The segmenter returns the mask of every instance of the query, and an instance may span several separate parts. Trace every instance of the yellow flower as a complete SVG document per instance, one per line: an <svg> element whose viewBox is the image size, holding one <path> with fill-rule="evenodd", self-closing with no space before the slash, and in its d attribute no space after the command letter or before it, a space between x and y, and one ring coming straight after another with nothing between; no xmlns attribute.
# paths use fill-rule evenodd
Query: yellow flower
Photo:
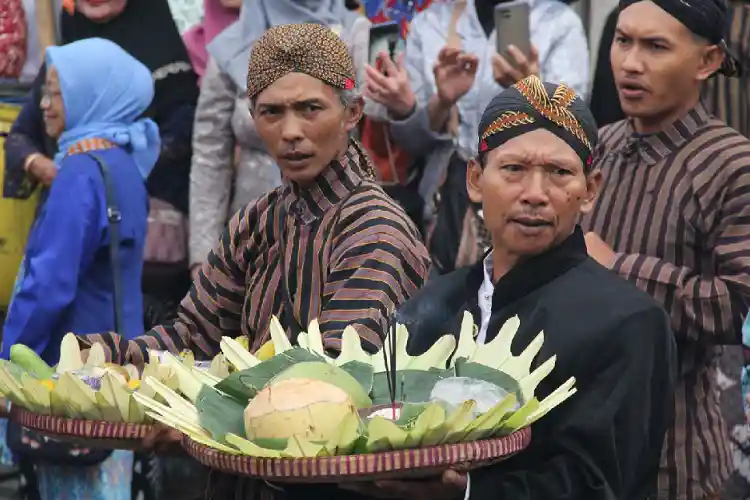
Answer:
<svg viewBox="0 0 750 500"><path fill-rule="evenodd" d="M256 358L261 361L264 361L274 356L275 354L275 347L273 341L269 340L255 353Z"/></svg>

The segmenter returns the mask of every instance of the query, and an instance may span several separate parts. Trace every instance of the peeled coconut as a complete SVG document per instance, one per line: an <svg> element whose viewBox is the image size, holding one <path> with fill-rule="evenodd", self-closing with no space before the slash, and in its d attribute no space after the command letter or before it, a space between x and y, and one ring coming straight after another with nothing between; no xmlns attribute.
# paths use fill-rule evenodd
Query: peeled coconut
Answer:
<svg viewBox="0 0 750 500"><path fill-rule="evenodd" d="M250 402L244 412L244 420L247 437L250 441L261 440L286 439L295 435L314 442L326 442L337 435L341 423L348 414L357 414L357 409L350 396L339 387L319 380L299 378L295 378L272 383L260 391Z"/></svg>

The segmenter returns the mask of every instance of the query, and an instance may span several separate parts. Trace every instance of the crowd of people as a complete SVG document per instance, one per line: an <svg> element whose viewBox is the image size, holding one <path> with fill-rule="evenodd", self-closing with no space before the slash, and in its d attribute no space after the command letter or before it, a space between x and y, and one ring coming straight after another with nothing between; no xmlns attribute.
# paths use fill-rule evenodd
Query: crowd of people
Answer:
<svg viewBox="0 0 750 500"><path fill-rule="evenodd" d="M48 47L30 93L5 142L4 197L27 198L39 188L42 195L4 325L1 358L18 342L34 348L50 365L57 362L62 335L75 331L84 347L102 343L111 362L143 365L151 350L192 351L198 359L212 359L222 336L247 336L253 352L270 340L270 317L278 316L293 341L317 318L326 350L336 355L344 328L353 324L366 350L375 351L394 320L409 325L412 352L424 352L445 332L459 332L463 310L474 315L477 342L491 342L505 321L517 315L522 323L513 348L522 349L542 329L546 342L534 365L557 355L555 372L537 390L544 396L573 376L579 393L534 426L531 447L509 461L468 474L451 470L438 480L345 486L285 487L208 471L188 459L162 453L180 443L177 433L160 427L139 452L82 449L1 421L3 460L20 466L25 499L216 498L467 499L718 500L742 460L742 442L731 440L720 403L718 360L723 346L739 346L750 303L750 109L747 94L749 2L720 0L620 0L605 26L595 72L589 72L588 38L581 19L565 0L529 0L531 49L497 53L493 10L500 0L435 0L411 20L403 52L371 51L373 27L358 3L341 0L205 0L201 22L184 31L168 0L76 0L60 9L60 44Z"/></svg>

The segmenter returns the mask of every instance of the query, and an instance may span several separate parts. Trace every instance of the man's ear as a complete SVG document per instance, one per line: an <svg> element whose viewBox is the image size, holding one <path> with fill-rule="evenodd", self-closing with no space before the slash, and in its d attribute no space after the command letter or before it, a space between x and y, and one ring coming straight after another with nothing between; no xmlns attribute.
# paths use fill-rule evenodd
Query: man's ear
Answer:
<svg viewBox="0 0 750 500"><path fill-rule="evenodd" d="M483 169L480 163L477 159L473 158L468 162L466 183L469 199L474 203L482 203L483 199L482 193L483 181Z"/></svg>
<svg viewBox="0 0 750 500"><path fill-rule="evenodd" d="M717 45L709 45L703 49L702 59L696 77L700 81L705 81L718 71L720 70L726 56L723 49Z"/></svg>
<svg viewBox="0 0 750 500"><path fill-rule="evenodd" d="M581 207L580 209L581 213L586 214L593 210L602 182L603 176L600 169L596 168L586 176L586 193L582 201Z"/></svg>
<svg viewBox="0 0 750 500"><path fill-rule="evenodd" d="M346 111L346 118L345 129L347 133L352 132L358 125L364 113L364 107L365 103L363 98L360 97L354 100L349 106Z"/></svg>

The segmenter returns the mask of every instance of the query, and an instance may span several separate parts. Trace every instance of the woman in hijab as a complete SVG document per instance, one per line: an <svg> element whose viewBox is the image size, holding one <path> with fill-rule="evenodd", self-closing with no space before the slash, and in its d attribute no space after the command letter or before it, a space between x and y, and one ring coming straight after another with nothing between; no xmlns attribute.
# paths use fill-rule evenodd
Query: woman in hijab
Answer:
<svg viewBox="0 0 750 500"><path fill-rule="evenodd" d="M206 48L210 58L204 74L195 119L190 199L190 266L196 270L218 240L231 214L281 183L280 175L257 135L249 110L247 95L247 65L252 44L269 27L282 24L314 22L329 26L348 44L361 82L367 58L370 22L356 11L351 10L345 0L243 0L239 20L216 37Z"/></svg>
<svg viewBox="0 0 750 500"><path fill-rule="evenodd" d="M197 79L181 37L175 25L167 0L109 0L105 1L77 0L73 13L61 12L61 44L93 37L110 39L150 69L155 85L155 98L144 113L158 124L162 138L162 147L156 166L147 179L147 187L151 200L152 216L157 208L174 219L187 221L192 131L193 120L198 94ZM57 143L45 134L40 107L45 71L42 67L28 99L6 140L4 197L28 198L38 183L48 187L58 172L52 160L57 152ZM182 262L167 266L150 258L152 248L161 244L159 225L150 221L144 277L144 290L147 304L157 304L158 311L151 305L147 309L146 323L162 323L190 286L186 263ZM186 262L186 236L184 242L173 242L182 247ZM170 274L163 276L165 269Z"/></svg>
<svg viewBox="0 0 750 500"><path fill-rule="evenodd" d="M208 62L208 53L205 46L210 42L226 28L238 19L241 0L204 0L204 13L203 20L182 35L195 72L198 76L200 84Z"/></svg>
<svg viewBox="0 0 750 500"><path fill-rule="evenodd" d="M2 358L7 359L11 345L22 343L32 348L51 365L58 361L60 341L66 332L82 330L93 332L115 330L115 307L122 309L122 333L130 338L143 332L141 275L148 214L148 197L145 181L157 162L161 148L158 126L149 118L140 118L153 101L154 87L150 70L114 43L100 38L90 38L59 47L49 47L46 52L47 70L41 106L46 134L57 142L58 150L53 159L57 173L30 235L21 277L11 302L4 328ZM98 466L78 467L71 456L71 466L35 465L41 500L56 498L62 492L72 498L123 500L131 498L132 452L115 451ZM120 214L117 262L112 260L109 240L118 235L111 233L108 213L115 204ZM97 159L107 166L108 175L101 173ZM113 187L114 198L105 193L107 184ZM120 283L112 270L119 269ZM116 303L115 290L119 285L119 292Z"/></svg>

